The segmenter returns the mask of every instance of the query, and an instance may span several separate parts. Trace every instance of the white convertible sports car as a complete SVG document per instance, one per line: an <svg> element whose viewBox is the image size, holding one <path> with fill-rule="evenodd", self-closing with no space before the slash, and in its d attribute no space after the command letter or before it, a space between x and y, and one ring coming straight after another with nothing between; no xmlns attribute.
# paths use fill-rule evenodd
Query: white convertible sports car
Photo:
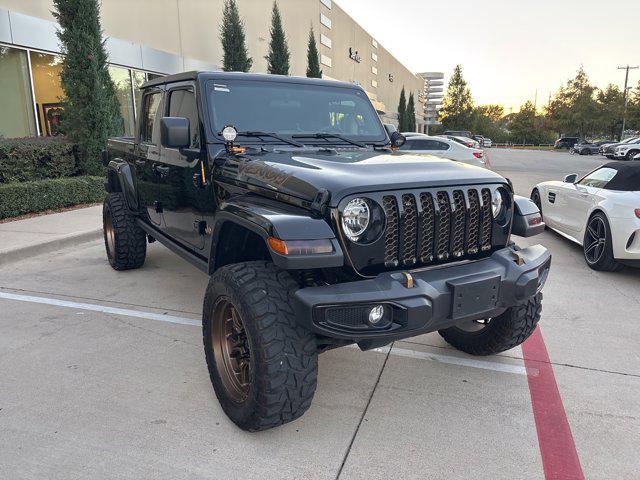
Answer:
<svg viewBox="0 0 640 480"><path fill-rule="evenodd" d="M624 265L640 267L640 164L635 162L609 162L579 179L575 174L566 176L563 182L551 181L540 183L532 191L531 198L541 211L545 224L567 238L583 246L584 256L587 263L593 270L612 271L620 270Z"/></svg>

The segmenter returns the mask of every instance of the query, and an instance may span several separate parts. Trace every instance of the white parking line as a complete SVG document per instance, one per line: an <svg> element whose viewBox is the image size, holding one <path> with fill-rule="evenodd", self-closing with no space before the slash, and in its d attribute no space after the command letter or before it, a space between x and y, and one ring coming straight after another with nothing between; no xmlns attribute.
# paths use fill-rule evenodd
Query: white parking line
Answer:
<svg viewBox="0 0 640 480"><path fill-rule="evenodd" d="M493 362L440 354L432 353L400 348L394 346L391 350L391 355L431 361L439 363L458 365L480 369L523 375L528 375L527 369L523 366ZM377 348L370 350L382 353L388 353L390 347L385 347ZM358 348L357 345L351 345L351 347ZM536 372L528 372L531 374Z"/></svg>
<svg viewBox="0 0 640 480"><path fill-rule="evenodd" d="M126 309L110 307L100 305L74 302L45 297L22 295L18 295L5 292L0 292L0 298L25 302L52 305L77 309L94 311L132 317L142 318L170 323L180 324L184 325L201 326L201 321L187 318L141 311Z"/></svg>
<svg viewBox="0 0 640 480"><path fill-rule="evenodd" d="M127 309L110 307L101 305L75 302L46 297L14 294L0 291L0 299L4 299L32 303L36 303L82 310L86 310L171 323L194 326L201 326L201 321L188 318ZM431 353L394 347L391 351L391 355L419 359L441 363L450 364L514 374L527 375L527 371L524 366L478 360L467 358ZM387 353L390 347L382 347L371 350L381 353ZM357 348L355 344L351 346Z"/></svg>

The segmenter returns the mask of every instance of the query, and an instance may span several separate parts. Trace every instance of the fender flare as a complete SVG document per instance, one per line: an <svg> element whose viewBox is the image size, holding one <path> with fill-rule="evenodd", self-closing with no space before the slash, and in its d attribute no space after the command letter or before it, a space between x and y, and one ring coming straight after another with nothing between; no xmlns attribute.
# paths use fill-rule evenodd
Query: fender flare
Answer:
<svg viewBox="0 0 640 480"><path fill-rule="evenodd" d="M135 184L135 174L130 165L119 157L109 161L107 168L107 174L108 178L107 185L107 190L109 193L116 192L123 192L128 209L132 212L138 212L140 207Z"/></svg>
<svg viewBox="0 0 640 480"><path fill-rule="evenodd" d="M537 235L543 232L545 228L545 224L541 219L541 215L540 211L533 201L528 198L514 194L514 207L512 234L523 237L528 237ZM534 219L538 223L533 223Z"/></svg>
<svg viewBox="0 0 640 480"><path fill-rule="evenodd" d="M308 211L252 195L244 195L227 200L221 203L212 222L213 234L209 259L209 272L215 272L216 246L219 242L221 232L226 223L235 223L247 229L261 237L265 243L275 265L285 270L342 267L344 263L344 255L332 229L323 218L315 218ZM333 246L333 252L326 254L315 254L288 256L277 253L270 248L267 241L268 237L275 237L282 240L330 240Z"/></svg>

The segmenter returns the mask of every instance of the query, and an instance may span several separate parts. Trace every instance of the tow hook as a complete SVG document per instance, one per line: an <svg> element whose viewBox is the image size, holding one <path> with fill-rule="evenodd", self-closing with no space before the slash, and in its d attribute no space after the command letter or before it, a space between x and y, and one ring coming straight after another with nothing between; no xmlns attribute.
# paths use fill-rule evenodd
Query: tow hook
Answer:
<svg viewBox="0 0 640 480"><path fill-rule="evenodd" d="M525 260L524 259L520 253L516 251L514 251L512 252L515 258L514 260L517 265L520 266L524 265L525 264Z"/></svg>
<svg viewBox="0 0 640 480"><path fill-rule="evenodd" d="M398 273L392 274L392 278L393 278L398 281L404 286L409 289L414 287L414 279L410 272L403 271Z"/></svg>

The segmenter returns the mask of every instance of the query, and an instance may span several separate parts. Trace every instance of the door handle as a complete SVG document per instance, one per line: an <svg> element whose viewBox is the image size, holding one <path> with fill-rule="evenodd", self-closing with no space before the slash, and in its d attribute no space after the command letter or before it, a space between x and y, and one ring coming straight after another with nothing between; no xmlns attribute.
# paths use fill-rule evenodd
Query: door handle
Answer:
<svg viewBox="0 0 640 480"><path fill-rule="evenodd" d="M170 169L168 166L156 165L155 164L154 168L159 174L164 175L168 174Z"/></svg>

